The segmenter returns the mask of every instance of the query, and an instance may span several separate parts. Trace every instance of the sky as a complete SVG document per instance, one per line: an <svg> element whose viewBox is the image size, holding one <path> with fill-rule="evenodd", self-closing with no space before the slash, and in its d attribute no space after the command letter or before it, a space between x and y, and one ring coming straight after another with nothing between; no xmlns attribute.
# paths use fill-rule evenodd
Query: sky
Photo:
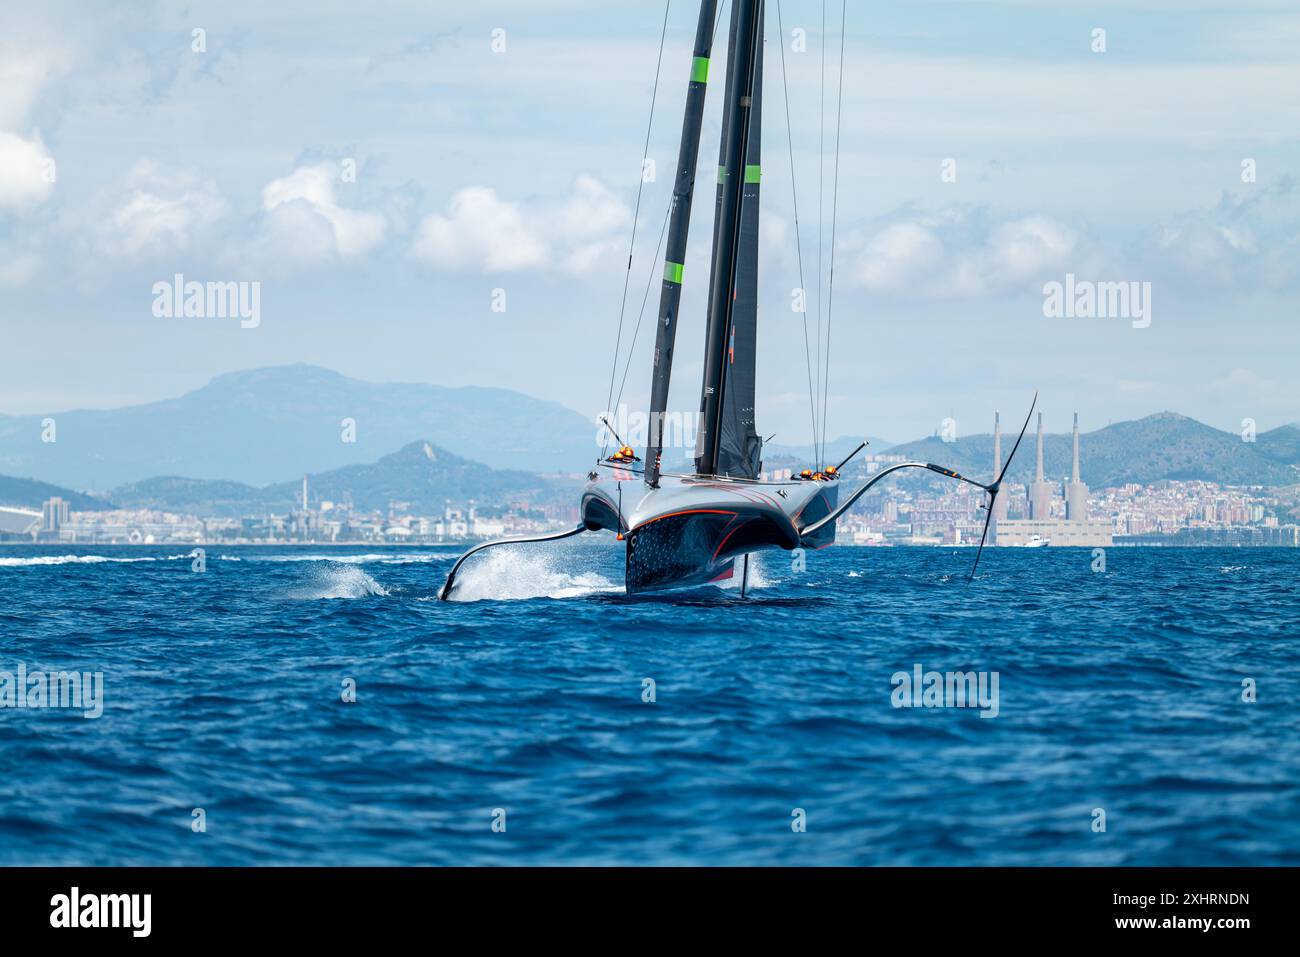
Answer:
<svg viewBox="0 0 1300 957"><path fill-rule="evenodd" d="M645 408L662 259L655 249L669 202L698 5L690 2L538 2L73 3L55 1L0 9L0 414L111 407L172 397L231 370L308 361L366 380L511 387L596 417L607 405L621 310L625 321L616 376L629 409ZM1293 0L847 3L817 0L781 0L767 0L758 429L787 445L810 441L809 368L825 368L827 435L872 434L900 441L935 432L951 416L960 434L989 431L994 410L1014 421L1037 389L1049 431L1065 431L1075 409L1085 430L1169 409L1235 432L1248 417L1262 430L1300 419L1300 57L1300 10ZM670 410L697 409L724 54L721 38L714 58ZM259 283L259 321L157 316L155 284L186 281ZM1045 286L1136 282L1146 315L1047 316ZM809 311L792 308L802 262ZM654 179L641 183L647 126ZM816 362L819 325L830 359Z"/></svg>

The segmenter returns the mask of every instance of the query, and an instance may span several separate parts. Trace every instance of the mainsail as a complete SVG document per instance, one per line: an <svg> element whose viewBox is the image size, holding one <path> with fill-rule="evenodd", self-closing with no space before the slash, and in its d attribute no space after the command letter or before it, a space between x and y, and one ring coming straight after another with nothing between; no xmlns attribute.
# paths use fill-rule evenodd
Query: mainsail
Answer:
<svg viewBox="0 0 1300 957"><path fill-rule="evenodd" d="M758 472L761 443L754 430L754 345L756 338L759 113L762 75L763 0L735 0L733 11L725 104L704 361L704 373L695 463L698 474L754 478Z"/></svg>

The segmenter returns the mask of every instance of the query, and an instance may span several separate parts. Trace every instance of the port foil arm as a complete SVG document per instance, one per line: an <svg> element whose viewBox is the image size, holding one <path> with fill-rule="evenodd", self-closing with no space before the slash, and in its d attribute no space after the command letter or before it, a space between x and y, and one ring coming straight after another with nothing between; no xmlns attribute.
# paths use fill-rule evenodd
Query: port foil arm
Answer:
<svg viewBox="0 0 1300 957"><path fill-rule="evenodd" d="M581 533L588 530L585 525L578 525L576 528L544 536L498 540L480 544L468 550L455 562L448 575L444 586L439 594L439 598L444 601L449 599L457 573L465 561L476 553L492 547L504 545L537 543L561 540Z"/></svg>

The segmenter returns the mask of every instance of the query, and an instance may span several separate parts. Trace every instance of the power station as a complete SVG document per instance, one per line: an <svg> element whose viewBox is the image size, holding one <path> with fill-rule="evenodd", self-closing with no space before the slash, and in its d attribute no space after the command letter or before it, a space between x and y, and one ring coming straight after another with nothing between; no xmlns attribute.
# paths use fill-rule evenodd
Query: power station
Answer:
<svg viewBox="0 0 1300 957"><path fill-rule="evenodd" d="M1080 479L1080 441L1078 413L1074 413L1073 434L1073 460L1070 480L1063 485L1064 517L1053 517L1053 504L1058 501L1058 483L1046 481L1044 474L1044 443L1043 416L1041 411L1038 415L1036 468L1035 479L1027 486L1027 519L1009 519L1006 498L1000 495L995 502L990 531L990 543L1000 546L1049 546L1103 547L1112 545L1112 524L1107 520L1089 520L1088 515L1089 489ZM995 412L993 476L998 476L1002 467L1000 417Z"/></svg>

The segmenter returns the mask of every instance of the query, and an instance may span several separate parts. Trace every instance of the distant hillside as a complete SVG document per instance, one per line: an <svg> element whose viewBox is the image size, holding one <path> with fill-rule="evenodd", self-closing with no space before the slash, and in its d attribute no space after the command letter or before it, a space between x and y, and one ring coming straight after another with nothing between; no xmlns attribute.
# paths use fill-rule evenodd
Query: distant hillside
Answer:
<svg viewBox="0 0 1300 957"><path fill-rule="evenodd" d="M179 398L112 410L55 412L58 442L41 443L41 415L0 417L0 473L34 475L70 487L99 490L164 475L263 485L311 472L370 462L423 436L465 458L537 471L579 471L588 468L596 453L594 424L568 408L506 389L364 382L311 365L293 365L226 374ZM356 421L356 442L342 442L342 419Z"/></svg>
<svg viewBox="0 0 1300 957"><path fill-rule="evenodd" d="M114 505L107 501L44 482L29 479L0 476L0 505L39 510L44 502L52 497L60 497L69 503L70 509L80 511L92 511L112 509Z"/></svg>
<svg viewBox="0 0 1300 957"><path fill-rule="evenodd" d="M406 502L415 513L439 514L448 498L459 506L472 498L484 505L523 503L537 505L575 497L576 488L522 471L492 469L421 441L414 442L372 464L349 466L308 476L310 502L313 506L322 499L342 504L349 496L355 508L363 511L384 510L393 502ZM123 507L164 509L209 517L228 517L266 513L285 513L301 507L301 481L284 482L258 488L240 483L161 477L121 486L111 494Z"/></svg>
<svg viewBox="0 0 1300 957"><path fill-rule="evenodd" d="M1218 430L1184 416L1166 412L1129 422L1120 422L1081 436L1081 479L1094 488L1167 480L1205 480L1227 485L1256 485L1279 486L1300 484L1300 458L1287 443L1290 426L1259 436L1257 443L1244 443L1239 435ZM888 452L944 465L977 478L992 475L992 435L967 436L949 444L934 437L893 447ZM1072 454L1071 434L1046 434L1044 444L1045 476L1050 482L1070 475ZM1032 422L1009 475L1009 481L1026 482L1033 478L1036 460L1035 426ZM1008 455L1017 435L1015 431L1003 434L1003 456Z"/></svg>
<svg viewBox="0 0 1300 957"><path fill-rule="evenodd" d="M1255 444L1259 452L1283 464L1300 464L1300 425L1289 424L1257 435Z"/></svg>

